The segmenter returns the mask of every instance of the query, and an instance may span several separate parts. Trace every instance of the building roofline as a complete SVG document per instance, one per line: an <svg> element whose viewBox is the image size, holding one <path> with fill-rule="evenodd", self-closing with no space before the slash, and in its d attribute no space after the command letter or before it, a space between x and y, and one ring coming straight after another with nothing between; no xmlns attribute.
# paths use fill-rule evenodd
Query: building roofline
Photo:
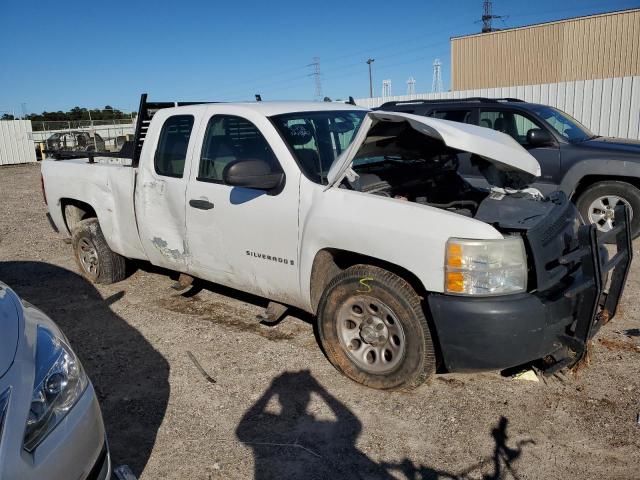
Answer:
<svg viewBox="0 0 640 480"><path fill-rule="evenodd" d="M640 12L640 8L634 6L633 8L617 10L613 11L566 18L557 20L553 20L545 22L530 24L487 32L474 33L465 35L452 36L449 40L453 40L472 37L484 36L498 34L515 30L534 28L541 26L544 26L552 24L564 23L577 20L618 14L623 13Z"/></svg>

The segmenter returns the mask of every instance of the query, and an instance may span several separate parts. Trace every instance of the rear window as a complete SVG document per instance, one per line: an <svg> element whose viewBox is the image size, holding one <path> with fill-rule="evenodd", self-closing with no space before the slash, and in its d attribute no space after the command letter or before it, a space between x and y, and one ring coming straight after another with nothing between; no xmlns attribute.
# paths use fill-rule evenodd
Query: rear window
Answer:
<svg viewBox="0 0 640 480"><path fill-rule="evenodd" d="M442 119L452 121L463 123L472 123L472 109L454 109L452 110L435 110L431 112L430 116L438 119Z"/></svg>
<svg viewBox="0 0 640 480"><path fill-rule="evenodd" d="M168 118L162 127L154 160L155 171L160 175L165 176L181 178L183 175L189 141L194 121L193 115L177 115Z"/></svg>

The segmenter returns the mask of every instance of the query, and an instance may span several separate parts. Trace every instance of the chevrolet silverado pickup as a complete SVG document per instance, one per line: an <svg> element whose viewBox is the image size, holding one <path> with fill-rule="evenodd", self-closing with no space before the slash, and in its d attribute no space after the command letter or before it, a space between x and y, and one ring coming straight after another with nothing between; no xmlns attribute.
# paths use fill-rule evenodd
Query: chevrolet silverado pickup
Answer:
<svg viewBox="0 0 640 480"><path fill-rule="evenodd" d="M583 222L577 210L561 191L545 196L529 186L541 172L537 160L509 136L491 129L405 113L370 111L347 104L319 102L187 103L149 102L142 96L134 141L117 154L54 152L42 164L43 188L51 222L57 230L70 237L80 271L93 283L112 283L125 279L128 259L139 259L181 273L181 278L200 278L270 299L265 319L278 319L289 305L315 314L320 343L329 361L348 377L367 386L383 389L412 389L431 377L437 370L454 372L504 369L537 361L547 374L575 365L584 357L590 339L615 313L632 256L628 212L623 204L616 209L616 227L604 233ZM458 153L466 151L491 187L475 188L458 174ZM615 243L615 253L609 258L603 243Z"/></svg>

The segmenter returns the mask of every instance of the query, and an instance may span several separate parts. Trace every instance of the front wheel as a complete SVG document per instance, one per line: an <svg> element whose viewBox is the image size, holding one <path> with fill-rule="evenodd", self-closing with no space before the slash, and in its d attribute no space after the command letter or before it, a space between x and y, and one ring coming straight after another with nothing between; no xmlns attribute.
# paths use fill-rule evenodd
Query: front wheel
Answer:
<svg viewBox="0 0 640 480"><path fill-rule="evenodd" d="M582 193L576 201L576 205L585 222L595 224L599 231L606 232L610 230L615 226L614 213L615 206L624 205L628 208L631 224L631 232L634 239L640 232L640 190L627 182L617 181L604 181L593 184Z"/></svg>
<svg viewBox="0 0 640 480"><path fill-rule="evenodd" d="M76 261L84 277L93 283L102 284L110 284L123 280L126 275L126 259L110 249L103 234L96 218L91 218L77 222L72 232L72 244Z"/></svg>
<svg viewBox="0 0 640 480"><path fill-rule="evenodd" d="M436 364L433 343L428 325L422 309L421 300L412 287L403 279L383 269L367 265L357 265L347 269L332 280L323 293L318 310L319 333L322 345L329 360L338 370L354 381L374 388L392 390L407 390L415 388L435 374Z"/></svg>

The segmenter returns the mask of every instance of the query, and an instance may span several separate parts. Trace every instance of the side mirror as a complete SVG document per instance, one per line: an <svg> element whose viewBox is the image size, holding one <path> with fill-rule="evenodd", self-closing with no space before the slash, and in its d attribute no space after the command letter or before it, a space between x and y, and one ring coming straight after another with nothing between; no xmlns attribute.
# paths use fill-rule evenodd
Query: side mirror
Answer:
<svg viewBox="0 0 640 480"><path fill-rule="evenodd" d="M545 130L536 128L528 130L526 138L529 145L533 147L539 147L544 146L551 145L555 143L553 138L549 132Z"/></svg>
<svg viewBox="0 0 640 480"><path fill-rule="evenodd" d="M278 188L284 180L284 172L272 172L271 166L263 160L257 159L241 159L230 163L223 169L223 180L225 184L232 186L250 188L269 191Z"/></svg>

